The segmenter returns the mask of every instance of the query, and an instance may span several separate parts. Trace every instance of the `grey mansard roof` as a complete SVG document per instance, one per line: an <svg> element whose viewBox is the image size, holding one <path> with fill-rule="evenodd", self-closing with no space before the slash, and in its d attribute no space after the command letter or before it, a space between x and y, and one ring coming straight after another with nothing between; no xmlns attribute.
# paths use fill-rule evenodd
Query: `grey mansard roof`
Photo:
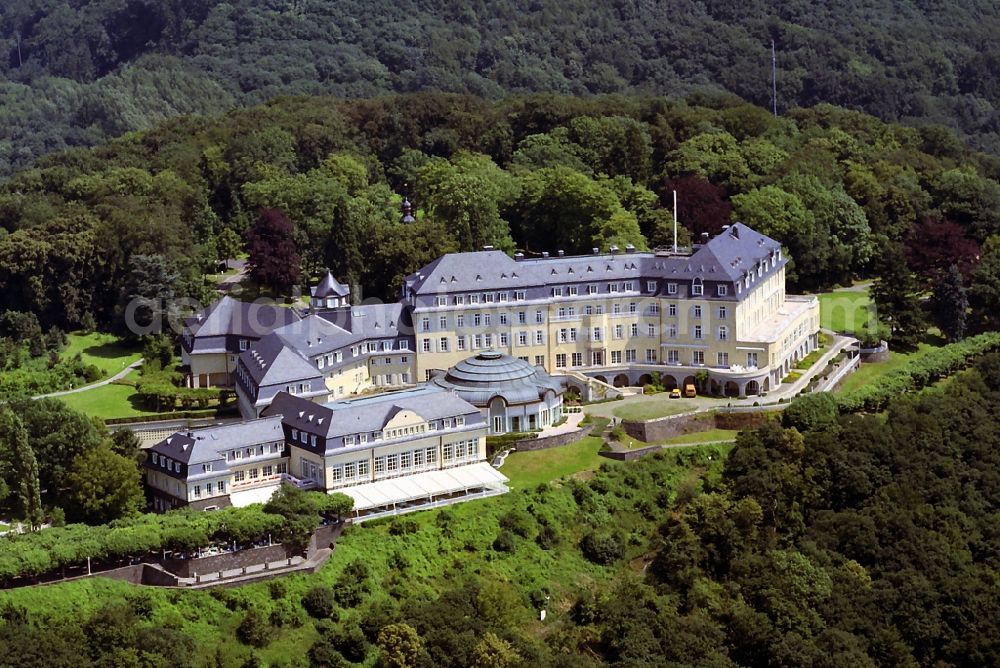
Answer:
<svg viewBox="0 0 1000 668"><path fill-rule="evenodd" d="M484 407L495 397L501 397L509 404L521 404L538 402L548 390L560 395L565 390L563 382L552 377L543 370L524 361L498 351L489 350L464 360L445 372L439 372L430 380L434 385L454 392L467 401L478 407Z"/></svg>
<svg viewBox="0 0 1000 668"><path fill-rule="evenodd" d="M267 304L242 302L226 295L205 309L185 319L185 324L189 332L197 338L228 335L240 337L259 338L276 329L298 320L299 316L291 309Z"/></svg>
<svg viewBox="0 0 1000 668"><path fill-rule="evenodd" d="M673 255L664 253L640 252L528 259L517 261L499 250L449 254L437 259L406 278L406 286L417 294L432 294L442 292L473 292L479 290L517 289L554 284L609 280L643 280L664 279L691 280L697 277L707 281L731 282L739 280L761 260L780 250L780 244L741 223L737 223L699 247L689 255Z"/></svg>
<svg viewBox="0 0 1000 668"><path fill-rule="evenodd" d="M270 416L283 416L283 422L293 428L323 435L329 439L348 435L381 431L389 420L402 410L412 411L428 421L457 416L466 416L468 425L483 421L479 410L456 394L438 387L424 386L417 388L319 404L284 392L279 392L264 413Z"/></svg>
<svg viewBox="0 0 1000 668"><path fill-rule="evenodd" d="M228 450L276 441L284 441L284 435L280 415L243 422L219 425L188 431L180 431L152 446L150 450L179 462L190 465L223 461L222 452Z"/></svg>

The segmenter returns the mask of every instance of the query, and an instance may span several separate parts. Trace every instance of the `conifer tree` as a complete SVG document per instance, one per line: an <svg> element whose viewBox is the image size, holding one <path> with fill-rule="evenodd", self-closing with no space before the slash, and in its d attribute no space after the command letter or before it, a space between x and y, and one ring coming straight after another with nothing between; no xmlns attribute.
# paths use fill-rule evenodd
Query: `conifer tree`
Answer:
<svg viewBox="0 0 1000 668"><path fill-rule="evenodd" d="M934 321L941 330L950 341L958 341L963 338L966 330L969 302L963 277L956 264L952 264L942 278L937 282L931 302L931 310Z"/></svg>

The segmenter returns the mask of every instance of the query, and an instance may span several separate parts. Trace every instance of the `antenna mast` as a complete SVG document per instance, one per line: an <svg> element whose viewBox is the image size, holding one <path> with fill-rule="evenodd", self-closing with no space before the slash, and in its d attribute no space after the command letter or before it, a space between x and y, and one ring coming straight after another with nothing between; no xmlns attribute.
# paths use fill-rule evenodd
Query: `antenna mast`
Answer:
<svg viewBox="0 0 1000 668"><path fill-rule="evenodd" d="M677 240L677 194L676 190L673 190L673 250L674 254L678 253Z"/></svg>
<svg viewBox="0 0 1000 668"><path fill-rule="evenodd" d="M776 58L775 43L773 39L771 40L772 62L772 107L773 115L777 117L776 77Z"/></svg>

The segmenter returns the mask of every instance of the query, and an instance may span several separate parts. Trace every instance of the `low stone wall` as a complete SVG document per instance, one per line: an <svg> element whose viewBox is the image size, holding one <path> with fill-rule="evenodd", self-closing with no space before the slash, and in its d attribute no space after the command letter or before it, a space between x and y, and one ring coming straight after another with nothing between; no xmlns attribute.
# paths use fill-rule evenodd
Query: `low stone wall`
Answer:
<svg viewBox="0 0 1000 668"><path fill-rule="evenodd" d="M593 428L593 425L589 425L572 432L568 432L545 437L541 437L534 439L526 439L515 442L514 446L517 451L532 451L552 448L567 445L580 440L589 434Z"/></svg>
<svg viewBox="0 0 1000 668"><path fill-rule="evenodd" d="M198 574L203 574L242 568L268 562L274 562L284 560L289 556L284 546L280 544L225 553L205 557L188 559L168 559L163 562L163 567L170 572L182 578L191 578Z"/></svg>
<svg viewBox="0 0 1000 668"><path fill-rule="evenodd" d="M662 450L662 446L653 446L630 450L620 451L602 450L600 453L601 456L617 461L633 461L650 454Z"/></svg>
<svg viewBox="0 0 1000 668"><path fill-rule="evenodd" d="M891 355L887 341L882 341L880 346L876 348L860 348L860 356L863 363L875 363L888 361Z"/></svg>

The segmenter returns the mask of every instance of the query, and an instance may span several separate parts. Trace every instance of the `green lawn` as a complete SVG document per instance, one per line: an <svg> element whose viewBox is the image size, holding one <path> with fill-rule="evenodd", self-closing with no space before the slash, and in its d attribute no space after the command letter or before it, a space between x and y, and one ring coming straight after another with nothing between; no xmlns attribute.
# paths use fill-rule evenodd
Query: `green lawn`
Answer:
<svg viewBox="0 0 1000 668"><path fill-rule="evenodd" d="M649 420L682 413L694 410L693 406L683 399L670 399L667 393L663 393L654 400L648 401L639 401L620 407L613 412L615 416L622 419L640 421Z"/></svg>
<svg viewBox="0 0 1000 668"><path fill-rule="evenodd" d="M71 358L80 353L84 364L92 364L101 369L104 378L112 376L140 358L142 354L137 347L124 344L120 338L110 334L95 332L89 334L73 333L68 335L68 344L60 355L66 358Z"/></svg>
<svg viewBox="0 0 1000 668"><path fill-rule="evenodd" d="M549 482L577 472L595 470L603 463L612 461L598 455L603 440L596 436L589 436L576 443L545 450L514 452L508 456L499 471L511 479L510 487L516 489L529 489L541 483Z"/></svg>
<svg viewBox="0 0 1000 668"><path fill-rule="evenodd" d="M700 443L718 441L731 441L735 439L740 430L714 429L691 433L664 440L660 444L677 444Z"/></svg>
<svg viewBox="0 0 1000 668"><path fill-rule="evenodd" d="M71 408L89 415L103 419L123 417L132 417L155 414L151 411L147 411L136 407L131 400L136 393L134 386L122 385L112 383L104 386L56 398L66 404ZM137 371L132 371L125 380L138 381L139 375Z"/></svg>
<svg viewBox="0 0 1000 668"><path fill-rule="evenodd" d="M939 346L932 343L920 343L917 350L912 352L906 352L892 351L889 360L879 363L861 363L859 369L848 376L837 390L839 392L849 392L877 380L886 374L905 365L908 361L922 357Z"/></svg>
<svg viewBox="0 0 1000 668"><path fill-rule="evenodd" d="M821 312L821 327L839 332L857 332L868 321L869 315L868 310L870 299L867 291L837 291L817 295L819 300Z"/></svg>

